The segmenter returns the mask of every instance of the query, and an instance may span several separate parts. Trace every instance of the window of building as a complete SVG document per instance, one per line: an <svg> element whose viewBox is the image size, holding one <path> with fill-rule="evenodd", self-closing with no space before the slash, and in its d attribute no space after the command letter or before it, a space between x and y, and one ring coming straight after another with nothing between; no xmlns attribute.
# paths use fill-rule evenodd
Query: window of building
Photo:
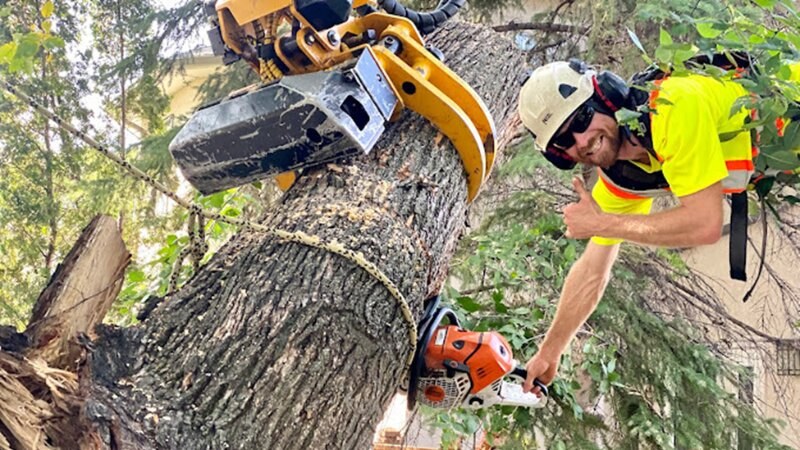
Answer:
<svg viewBox="0 0 800 450"><path fill-rule="evenodd" d="M780 341L776 344L777 354L777 359L776 363L778 376L779 375L795 376L800 375L800 342L792 341Z"/></svg>

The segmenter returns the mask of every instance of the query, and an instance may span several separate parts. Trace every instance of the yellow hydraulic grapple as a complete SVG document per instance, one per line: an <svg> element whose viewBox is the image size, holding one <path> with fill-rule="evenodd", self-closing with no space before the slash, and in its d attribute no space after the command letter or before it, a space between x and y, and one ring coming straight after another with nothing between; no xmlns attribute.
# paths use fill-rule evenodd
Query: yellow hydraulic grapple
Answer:
<svg viewBox="0 0 800 450"><path fill-rule="evenodd" d="M468 200L474 199L493 164L495 127L488 110L473 90L441 62L441 52L425 46L421 32L428 33L461 9L466 0L444 0L434 12L419 13L393 0L378 1L381 11L364 0L220 0L212 8L212 28L209 33L213 49L227 64L242 59L258 72L264 83L239 91L218 102L199 108L172 142L169 148L188 180L203 193L211 193L277 174L280 185L291 186L295 171L370 151L391 120L406 106L428 119L452 142L459 153L468 177Z"/></svg>

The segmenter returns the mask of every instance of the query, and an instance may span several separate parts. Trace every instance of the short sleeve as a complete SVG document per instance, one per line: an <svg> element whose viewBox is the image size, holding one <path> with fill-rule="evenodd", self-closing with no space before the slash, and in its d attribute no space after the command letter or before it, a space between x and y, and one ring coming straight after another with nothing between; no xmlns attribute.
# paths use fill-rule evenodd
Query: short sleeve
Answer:
<svg viewBox="0 0 800 450"><path fill-rule="evenodd" d="M654 148L661 161L663 174L675 196L682 197L696 193L726 178L728 174L718 132L717 116L722 112L711 111L715 105L706 98L698 84L686 83L678 86L667 81L662 86L660 97L665 98L670 102L658 102L656 113L652 114L651 125Z"/></svg>
<svg viewBox="0 0 800 450"><path fill-rule="evenodd" d="M592 196L602 210L606 213L615 214L638 215L646 215L650 213L653 201L652 198L626 198L612 192L601 177L594 186L592 190ZM594 243L607 246L614 245L623 241L622 239L618 239L595 236L590 240Z"/></svg>

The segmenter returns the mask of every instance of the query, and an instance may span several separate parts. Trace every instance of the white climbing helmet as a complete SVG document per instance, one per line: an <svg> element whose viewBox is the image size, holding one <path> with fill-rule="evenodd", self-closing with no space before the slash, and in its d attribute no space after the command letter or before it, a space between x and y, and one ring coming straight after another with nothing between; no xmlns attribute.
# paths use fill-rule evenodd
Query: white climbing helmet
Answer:
<svg viewBox="0 0 800 450"><path fill-rule="evenodd" d="M521 89L518 108L523 124L535 136L535 142L544 153L548 144L565 121L586 101L592 97L594 90L592 78L596 75L594 70L574 67L568 62L558 61L538 67L524 84Z"/></svg>

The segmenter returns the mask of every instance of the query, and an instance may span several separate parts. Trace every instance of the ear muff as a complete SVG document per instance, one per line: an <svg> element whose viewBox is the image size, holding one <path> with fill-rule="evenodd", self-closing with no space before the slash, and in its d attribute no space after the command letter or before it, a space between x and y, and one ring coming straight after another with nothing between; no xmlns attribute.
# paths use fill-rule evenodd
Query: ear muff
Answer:
<svg viewBox="0 0 800 450"><path fill-rule="evenodd" d="M594 84L595 94L604 105L613 113L627 105L630 91L628 86L624 79L609 71L603 71L594 77Z"/></svg>

